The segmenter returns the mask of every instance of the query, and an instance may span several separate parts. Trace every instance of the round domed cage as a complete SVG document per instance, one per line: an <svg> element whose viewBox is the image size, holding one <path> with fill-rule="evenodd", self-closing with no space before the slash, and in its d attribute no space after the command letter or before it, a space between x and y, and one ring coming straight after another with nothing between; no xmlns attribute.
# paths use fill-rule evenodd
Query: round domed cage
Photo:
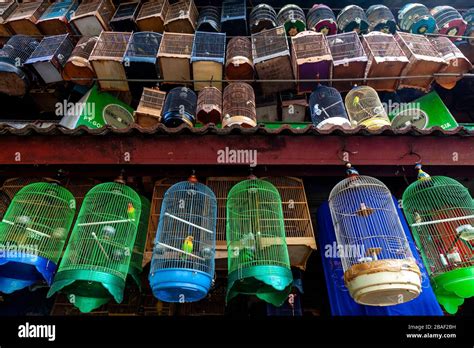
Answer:
<svg viewBox="0 0 474 348"><path fill-rule="evenodd" d="M13 198L0 224L0 292L11 293L42 281L50 285L52 281L75 215L75 200L72 194L66 189L56 184L43 182L30 184L22 188Z"/></svg>
<svg viewBox="0 0 474 348"><path fill-rule="evenodd" d="M48 298L60 291L66 293L70 302L82 312L89 312L108 302L113 297L118 304L122 301L125 284L130 265L132 253L138 230L141 213L141 203L139 195L132 188L120 183L113 182L96 185L86 194L68 244L51 288L48 294Z"/></svg>
<svg viewBox="0 0 474 348"><path fill-rule="evenodd" d="M412 254L389 189L380 181L372 177L360 176L357 172L349 170L349 176L334 187L330 194L329 205L334 226L338 248L344 272L345 283L353 299L358 303L367 305L384 306L407 302L417 297L421 290L420 270Z"/></svg>
<svg viewBox="0 0 474 348"><path fill-rule="evenodd" d="M293 280L290 265L289 255L285 235L285 231L281 197L274 185L267 181L256 179L249 179L236 184L229 192L227 199L227 226L226 230L228 255L228 286L226 298L227 302L240 294L249 295L255 295L260 299L277 306L282 306L290 292Z"/></svg>
<svg viewBox="0 0 474 348"><path fill-rule="evenodd" d="M177 183L169 188L164 195L151 263L149 279L153 294L160 300L166 302L194 302L203 299L207 294L213 282L215 263L217 204L215 195L210 188L198 182L193 175L190 180Z"/></svg>
<svg viewBox="0 0 474 348"><path fill-rule="evenodd" d="M422 171L420 165L418 180L410 185L403 194L403 209L426 267L430 276L435 293L439 301L449 313L454 314L466 298L474 297L474 202L467 188L457 181L451 178L443 176L435 176L431 177Z"/></svg>
<svg viewBox="0 0 474 348"><path fill-rule="evenodd" d="M345 104L351 123L355 126L364 126L371 130L376 130L384 126L390 126L391 124L383 105L376 91L372 87L366 86L357 86L348 92L345 99Z"/></svg>

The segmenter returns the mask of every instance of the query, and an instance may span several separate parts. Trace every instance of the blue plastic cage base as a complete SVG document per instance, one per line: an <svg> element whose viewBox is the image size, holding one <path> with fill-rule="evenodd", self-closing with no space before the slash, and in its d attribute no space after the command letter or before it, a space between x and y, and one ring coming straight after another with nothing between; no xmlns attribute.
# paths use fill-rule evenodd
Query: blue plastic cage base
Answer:
<svg viewBox="0 0 474 348"><path fill-rule="evenodd" d="M204 272L190 269L163 269L150 273L149 280L154 296L164 302L176 302L180 303L185 302L196 302L206 297L212 283L212 277L208 274Z"/></svg>

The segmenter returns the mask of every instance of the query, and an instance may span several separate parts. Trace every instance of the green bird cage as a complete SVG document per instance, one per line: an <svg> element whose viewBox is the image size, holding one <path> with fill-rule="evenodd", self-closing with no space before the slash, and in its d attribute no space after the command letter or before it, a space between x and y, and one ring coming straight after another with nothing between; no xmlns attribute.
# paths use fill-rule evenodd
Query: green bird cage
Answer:
<svg viewBox="0 0 474 348"><path fill-rule="evenodd" d="M111 182L97 185L86 194L60 266L48 295L50 297L60 291L66 294L70 302L82 312L90 312L113 299L118 303L121 303L132 257L132 252L139 227L141 212L141 203L139 195L131 188L119 182Z"/></svg>
<svg viewBox="0 0 474 348"><path fill-rule="evenodd" d="M421 169L421 165L417 165L418 172L418 180L410 185L403 194L403 209L431 279L432 285L438 300L448 313L455 314L466 298L474 297L474 202L467 188L457 181L451 178L443 176L430 176Z"/></svg>
<svg viewBox="0 0 474 348"><path fill-rule="evenodd" d="M52 281L75 215L76 202L72 194L66 189L54 183L39 182L27 185L18 191L12 200L0 224L0 292L10 293L44 281L49 285Z"/></svg>
<svg viewBox="0 0 474 348"><path fill-rule="evenodd" d="M260 299L277 306L281 306L287 298L291 290L293 280L285 234L284 219L280 194L274 185L267 181L251 178L235 185L229 192L227 200L227 225L226 229L228 257L228 286L226 300L228 302L239 294L256 296Z"/></svg>
<svg viewBox="0 0 474 348"><path fill-rule="evenodd" d="M141 211L138 229L132 253L128 274L135 282L141 290L141 280L140 275L143 269L143 261L147 237L148 223L151 206L150 201L146 198L140 194L141 207Z"/></svg>

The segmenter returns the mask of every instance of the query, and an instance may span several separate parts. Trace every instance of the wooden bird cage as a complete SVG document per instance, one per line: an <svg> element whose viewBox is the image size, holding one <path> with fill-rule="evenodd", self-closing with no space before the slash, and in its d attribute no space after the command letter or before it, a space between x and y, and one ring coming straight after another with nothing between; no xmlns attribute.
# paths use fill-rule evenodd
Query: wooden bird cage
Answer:
<svg viewBox="0 0 474 348"><path fill-rule="evenodd" d="M251 12L249 20L250 28L251 33L256 33L266 29L271 29L277 27L277 15L273 7L269 5L265 4L259 4L254 7Z"/></svg>
<svg viewBox="0 0 474 348"><path fill-rule="evenodd" d="M245 128L252 127L256 127L257 121L255 95L252 86L246 83L235 82L230 84L224 89L223 96L223 110L222 127L229 127L233 125L238 125Z"/></svg>
<svg viewBox="0 0 474 348"><path fill-rule="evenodd" d="M235 37L230 39L227 46L225 69L225 75L228 80L253 80L254 76L254 67L252 55L252 45L250 40L245 37Z"/></svg>
<svg viewBox="0 0 474 348"><path fill-rule="evenodd" d="M252 35L252 46L253 60L257 74L260 80L269 80L261 82L261 89L264 94L271 94L282 91L289 90L294 88L294 78L292 68L290 51L284 26L280 26L276 28L263 31ZM272 82L271 80L282 80L282 82Z"/></svg>
<svg viewBox="0 0 474 348"><path fill-rule="evenodd" d="M123 64L123 58L128 46L131 35L131 33L115 32L109 32L103 31L100 35L89 58L93 66L97 76L100 89L106 91L129 91L129 86Z"/></svg>
<svg viewBox="0 0 474 348"><path fill-rule="evenodd" d="M391 124L386 112L376 91L372 87L366 86L356 86L345 96L345 104L348 116L353 126L364 126L371 130L376 130L384 126L390 126Z"/></svg>
<svg viewBox="0 0 474 348"><path fill-rule="evenodd" d="M191 59L194 83L194 90L199 91L206 87L215 87L222 91L223 66L225 61L226 41L226 34L222 33L202 32L196 32L194 38Z"/></svg>
<svg viewBox="0 0 474 348"><path fill-rule="evenodd" d="M91 37L87 37L83 36L79 41L72 52L63 69L62 74L63 79L67 81L71 81L79 85L90 86L93 82L96 75L89 58L98 38L97 36Z"/></svg>
<svg viewBox="0 0 474 348"><path fill-rule="evenodd" d="M292 37L292 54L293 70L297 80L315 80L310 82L302 81L297 81L297 89L298 93L308 93L312 92L319 82L318 80L327 80L331 78L332 68L332 57L326 37L324 34L311 31L304 31ZM327 82L322 82L326 84Z"/></svg>
<svg viewBox="0 0 474 348"><path fill-rule="evenodd" d="M136 21L135 21L139 11L140 5L140 1L135 1L120 3L115 12L109 23L113 30L123 32L129 32L136 31L137 29Z"/></svg>
<svg viewBox="0 0 474 348"><path fill-rule="evenodd" d="M205 87L198 93L197 108L196 112L198 121L204 124L212 123L216 125L221 123L222 115L222 92L215 87Z"/></svg>
<svg viewBox="0 0 474 348"><path fill-rule="evenodd" d="M260 94L256 96L256 111L257 123L274 122L279 121L279 108L277 94L265 95Z"/></svg>
<svg viewBox="0 0 474 348"><path fill-rule="evenodd" d="M247 35L248 31L247 18L247 9L246 0L225 0L222 2L221 19L221 31L226 33L229 36L234 36Z"/></svg>
<svg viewBox="0 0 474 348"><path fill-rule="evenodd" d="M355 31L358 33L364 34L368 32L369 26L369 21L364 10L360 7L356 5L350 5L343 8L339 13L337 17L337 22L340 32L346 32Z"/></svg>
<svg viewBox="0 0 474 348"><path fill-rule="evenodd" d="M291 93L287 94L280 94L281 100L281 106L282 122L287 123L304 122L306 117L306 112L308 107L308 103L305 95L301 96L296 96Z"/></svg>
<svg viewBox="0 0 474 348"><path fill-rule="evenodd" d="M437 76L435 79L438 84L447 89L451 89L455 87L456 83L463 77L463 74L469 72L472 68L472 64L449 38L440 36L441 37L434 37L430 38L431 42L447 64L444 68L439 71L440 74L457 74L457 76Z"/></svg>
<svg viewBox="0 0 474 348"><path fill-rule="evenodd" d="M194 34L183 34L164 32L163 36L158 54L157 59L163 79L165 84L191 85L191 75L190 62L194 38Z"/></svg>
<svg viewBox="0 0 474 348"><path fill-rule="evenodd" d="M11 15L7 18L6 22L11 30L15 34L19 34L37 36L41 36L42 34L40 30L37 26L37 22L49 6L49 1L34 1L32 2L24 2L19 4Z"/></svg>
<svg viewBox="0 0 474 348"><path fill-rule="evenodd" d="M332 9L327 6L323 4L316 4L308 11L307 20L307 28L316 32L320 32L326 35L332 35L337 33L337 25L336 18Z"/></svg>
<svg viewBox="0 0 474 348"><path fill-rule="evenodd" d="M389 33L394 34L397 29L397 23L393 14L391 10L387 6L379 4L370 6L367 10L366 13L369 23L369 31L378 31L384 33Z"/></svg>
<svg viewBox="0 0 474 348"><path fill-rule="evenodd" d="M395 37L400 46L405 53L409 61L403 72L403 76L406 77L415 76L412 78L405 78L400 81L399 88L417 88L426 91L430 88L431 84L434 80L434 75L444 68L447 64L443 59L427 37L422 35L399 32L396 33ZM425 77L415 77L417 76L427 76Z"/></svg>
<svg viewBox="0 0 474 348"><path fill-rule="evenodd" d="M37 26L42 33L46 35L57 35L69 33L71 35L76 33L75 30L70 23L71 16L78 7L78 0L65 0L56 2L49 6L37 22Z"/></svg>
<svg viewBox="0 0 474 348"><path fill-rule="evenodd" d="M293 4L288 4L281 8L277 16L277 24L283 26L288 36L292 37L305 30L306 30L306 19L304 11L297 5Z"/></svg>
<svg viewBox="0 0 474 348"><path fill-rule="evenodd" d="M15 0L9 0L11 1L6 1L0 2L0 37L8 37L12 35L13 33L6 22L7 22L8 17L13 13L18 6L18 2Z"/></svg>
<svg viewBox="0 0 474 348"><path fill-rule="evenodd" d="M169 5L164 24L166 31L179 33L183 33L194 34L196 27L199 13L193 0L181 0Z"/></svg>
<svg viewBox="0 0 474 348"><path fill-rule="evenodd" d="M354 84L361 84L365 77L365 73L368 60L367 55L356 32L349 32L340 34L332 35L327 37L333 60L333 77L332 86L341 92L350 90ZM350 79L347 81L337 81L337 79Z"/></svg>
<svg viewBox="0 0 474 348"><path fill-rule="evenodd" d="M169 7L169 3L168 0L158 0L156 1L151 1L145 2L142 6L138 15L136 19L137 26L140 31L149 31L163 33L164 29L165 18Z"/></svg>
<svg viewBox="0 0 474 348"><path fill-rule="evenodd" d="M432 33L436 30L436 21L430 13L429 9L424 5L420 3L407 3L399 10L398 15L398 23L401 31L417 34L421 34Z"/></svg>
<svg viewBox="0 0 474 348"><path fill-rule="evenodd" d="M162 112L165 99L166 93L158 89L148 88L143 88L143 93L136 111L134 113L134 117L136 121L141 127L146 128L152 128L161 122L161 118Z"/></svg>
<svg viewBox="0 0 474 348"><path fill-rule="evenodd" d="M196 31L215 32L221 32L221 25L220 12L217 6L205 6L200 10L196 28Z"/></svg>
<svg viewBox="0 0 474 348"><path fill-rule="evenodd" d="M437 6L432 8L430 12L434 19L435 19L438 33L442 35L448 35L453 42L459 40L458 36L463 36L467 28L467 22L463 18L461 14L454 8L450 6Z"/></svg>
<svg viewBox="0 0 474 348"><path fill-rule="evenodd" d="M107 31L111 30L109 22L115 12L115 7L111 0L84 0L79 6L71 19L71 21L80 33L84 36L96 36L100 35L102 31Z"/></svg>
<svg viewBox="0 0 474 348"><path fill-rule="evenodd" d="M409 62L405 54L395 39L392 34L387 34L375 31L363 36L362 43L368 58L366 73L367 80L366 84L378 91L396 91L400 80L399 78ZM378 80L370 80L370 78L380 78L385 78Z"/></svg>

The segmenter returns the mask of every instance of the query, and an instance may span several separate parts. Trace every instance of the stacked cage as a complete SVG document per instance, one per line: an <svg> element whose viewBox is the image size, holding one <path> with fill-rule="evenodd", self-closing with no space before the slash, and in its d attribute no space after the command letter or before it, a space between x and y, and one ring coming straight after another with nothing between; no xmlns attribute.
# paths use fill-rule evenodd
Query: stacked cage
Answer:
<svg viewBox="0 0 474 348"><path fill-rule="evenodd" d="M156 1L150 1L143 3L139 12L136 19L136 23L140 31L146 31L157 32L161 33L164 32L164 27L165 19L169 6L168 0L158 0Z"/></svg>
<svg viewBox="0 0 474 348"><path fill-rule="evenodd" d="M377 31L389 34L394 34L397 29L397 25L396 20L391 10L386 6L378 4L379 5L373 5L368 8L366 12L367 17L369 24L369 31Z"/></svg>
<svg viewBox="0 0 474 348"><path fill-rule="evenodd" d="M314 31L323 33L325 35L330 35L337 34L337 25L336 18L333 11L327 6L323 4L316 4L308 11L307 20L307 28Z"/></svg>
<svg viewBox="0 0 474 348"><path fill-rule="evenodd" d="M193 34L195 31L199 14L195 4L193 0L181 0L169 5L166 15L164 24L166 31L180 33L184 33Z"/></svg>
<svg viewBox="0 0 474 348"><path fill-rule="evenodd" d="M468 38L468 42L472 45L474 45L474 8L470 8L469 10L464 13L463 17L467 24L467 28L465 34Z"/></svg>
<svg viewBox="0 0 474 348"><path fill-rule="evenodd" d="M78 0L63 0L54 3L46 9L46 10L40 18L37 23L37 27L42 33L46 35L75 34L76 32L74 27L70 24L70 20L72 15L78 6Z"/></svg>
<svg viewBox="0 0 474 348"><path fill-rule="evenodd" d="M84 0L79 6L71 18L71 22L83 36L96 36L100 35L102 31L107 31L111 29L109 22L115 12L115 7L111 0Z"/></svg>
<svg viewBox="0 0 474 348"><path fill-rule="evenodd" d="M247 13L246 0L225 0L222 2L221 19L221 30L229 36L247 35L247 27L248 29L247 20Z"/></svg>
<svg viewBox="0 0 474 348"><path fill-rule="evenodd" d="M198 121L204 124L212 123L216 125L221 123L222 115L222 92L215 87L204 87L198 94L197 104L197 108L196 112Z"/></svg>
<svg viewBox="0 0 474 348"><path fill-rule="evenodd" d="M77 84L87 86L91 86L96 76L95 72L89 59L92 51L98 39L98 36L89 37L83 36L78 42L64 66L62 72L62 78L66 81L72 81Z"/></svg>
<svg viewBox="0 0 474 348"><path fill-rule="evenodd" d="M144 87L142 95L136 111L134 112L134 116L136 123L142 127L147 128L151 128L155 126L161 122L162 112L164 104L166 93L157 89L148 88Z"/></svg>
<svg viewBox="0 0 474 348"><path fill-rule="evenodd" d="M168 127L177 127L183 124L193 127L196 122L196 117L197 97L193 90L186 87L175 87L168 92L163 109L161 122Z"/></svg>
<svg viewBox="0 0 474 348"><path fill-rule="evenodd" d="M191 85L191 75L190 62L194 39L194 34L181 34L166 32L163 35L159 51L158 50L157 60L164 83L168 84Z"/></svg>
<svg viewBox="0 0 474 348"><path fill-rule="evenodd" d="M49 1L33 1L31 2L25 2L19 3L11 15L7 18L6 22L13 34L18 34L36 36L41 36L42 34L40 30L37 26L37 22L49 6Z"/></svg>
<svg viewBox="0 0 474 348"><path fill-rule="evenodd" d="M128 32L137 31L136 18L139 11L140 5L140 1L132 1L130 2L120 3L111 19L109 23L114 31Z"/></svg>
<svg viewBox="0 0 474 348"><path fill-rule="evenodd" d="M254 127L257 125L256 106L254 90L249 84L245 83L234 82L225 87L223 94L223 110L222 127L229 127L236 124L242 127Z"/></svg>
<svg viewBox="0 0 474 348"><path fill-rule="evenodd" d="M418 3L408 3L401 8L398 13L398 23L401 30L405 32L416 34L420 34L433 33L436 29L436 21L430 13L429 9L425 5Z"/></svg>
<svg viewBox="0 0 474 348"><path fill-rule="evenodd" d="M448 35L452 41L458 41L460 36L463 36L467 28L467 22L463 18L461 14L454 8L450 6L438 6L433 8L430 12L434 19L435 19L438 33L444 35Z"/></svg>
<svg viewBox="0 0 474 348"><path fill-rule="evenodd" d="M4 1L0 2L0 37L8 37L12 35L13 34L7 23L7 20L9 16L13 13L18 6L18 2L15 0L10 0L8 1Z"/></svg>
<svg viewBox="0 0 474 348"><path fill-rule="evenodd" d="M354 31L358 33L364 34L368 32L369 26L369 22L366 14L362 8L356 5L350 5L343 8L337 17L337 24L340 32L347 32Z"/></svg>
<svg viewBox="0 0 474 348"><path fill-rule="evenodd" d="M254 67L252 53L252 45L250 40L245 37L235 37L230 39L228 43L226 52L225 75L228 80L253 80L254 76Z"/></svg>
<svg viewBox="0 0 474 348"><path fill-rule="evenodd" d="M277 21L278 25L283 26L288 36L294 36L303 31L306 30L306 18L303 10L298 6L294 4L289 4L283 7L282 7L277 16Z"/></svg>
<svg viewBox="0 0 474 348"><path fill-rule="evenodd" d="M221 32L221 25L220 12L218 8L214 6L206 6L200 10L200 11L197 23L196 31L213 32Z"/></svg>
<svg viewBox="0 0 474 348"><path fill-rule="evenodd" d="M354 88L346 95L345 104L348 115L351 122L354 127L359 126L364 126L371 130L376 130L384 126L390 126L390 121L376 91L372 87L366 86L359 86Z"/></svg>
<svg viewBox="0 0 474 348"><path fill-rule="evenodd" d="M250 22L250 31L253 35L253 33L257 33L263 30L275 28L277 25L277 15L275 11L272 6L265 4L259 4L254 7L251 12L249 20Z"/></svg>
<svg viewBox="0 0 474 348"><path fill-rule="evenodd" d="M334 88L322 85L318 85L314 90L309 97L309 104L312 123L319 129L329 129L335 126L340 126L346 128L350 128L351 124L349 121L341 94Z"/></svg>
<svg viewBox="0 0 474 348"><path fill-rule="evenodd" d="M91 189L85 197L59 268L47 297L50 297L60 291L67 294L69 301L82 312L90 312L113 299L118 303L122 302L125 285L131 261L132 253L138 230L141 213L141 203L139 195L132 189L121 183L116 182L100 184Z"/></svg>

